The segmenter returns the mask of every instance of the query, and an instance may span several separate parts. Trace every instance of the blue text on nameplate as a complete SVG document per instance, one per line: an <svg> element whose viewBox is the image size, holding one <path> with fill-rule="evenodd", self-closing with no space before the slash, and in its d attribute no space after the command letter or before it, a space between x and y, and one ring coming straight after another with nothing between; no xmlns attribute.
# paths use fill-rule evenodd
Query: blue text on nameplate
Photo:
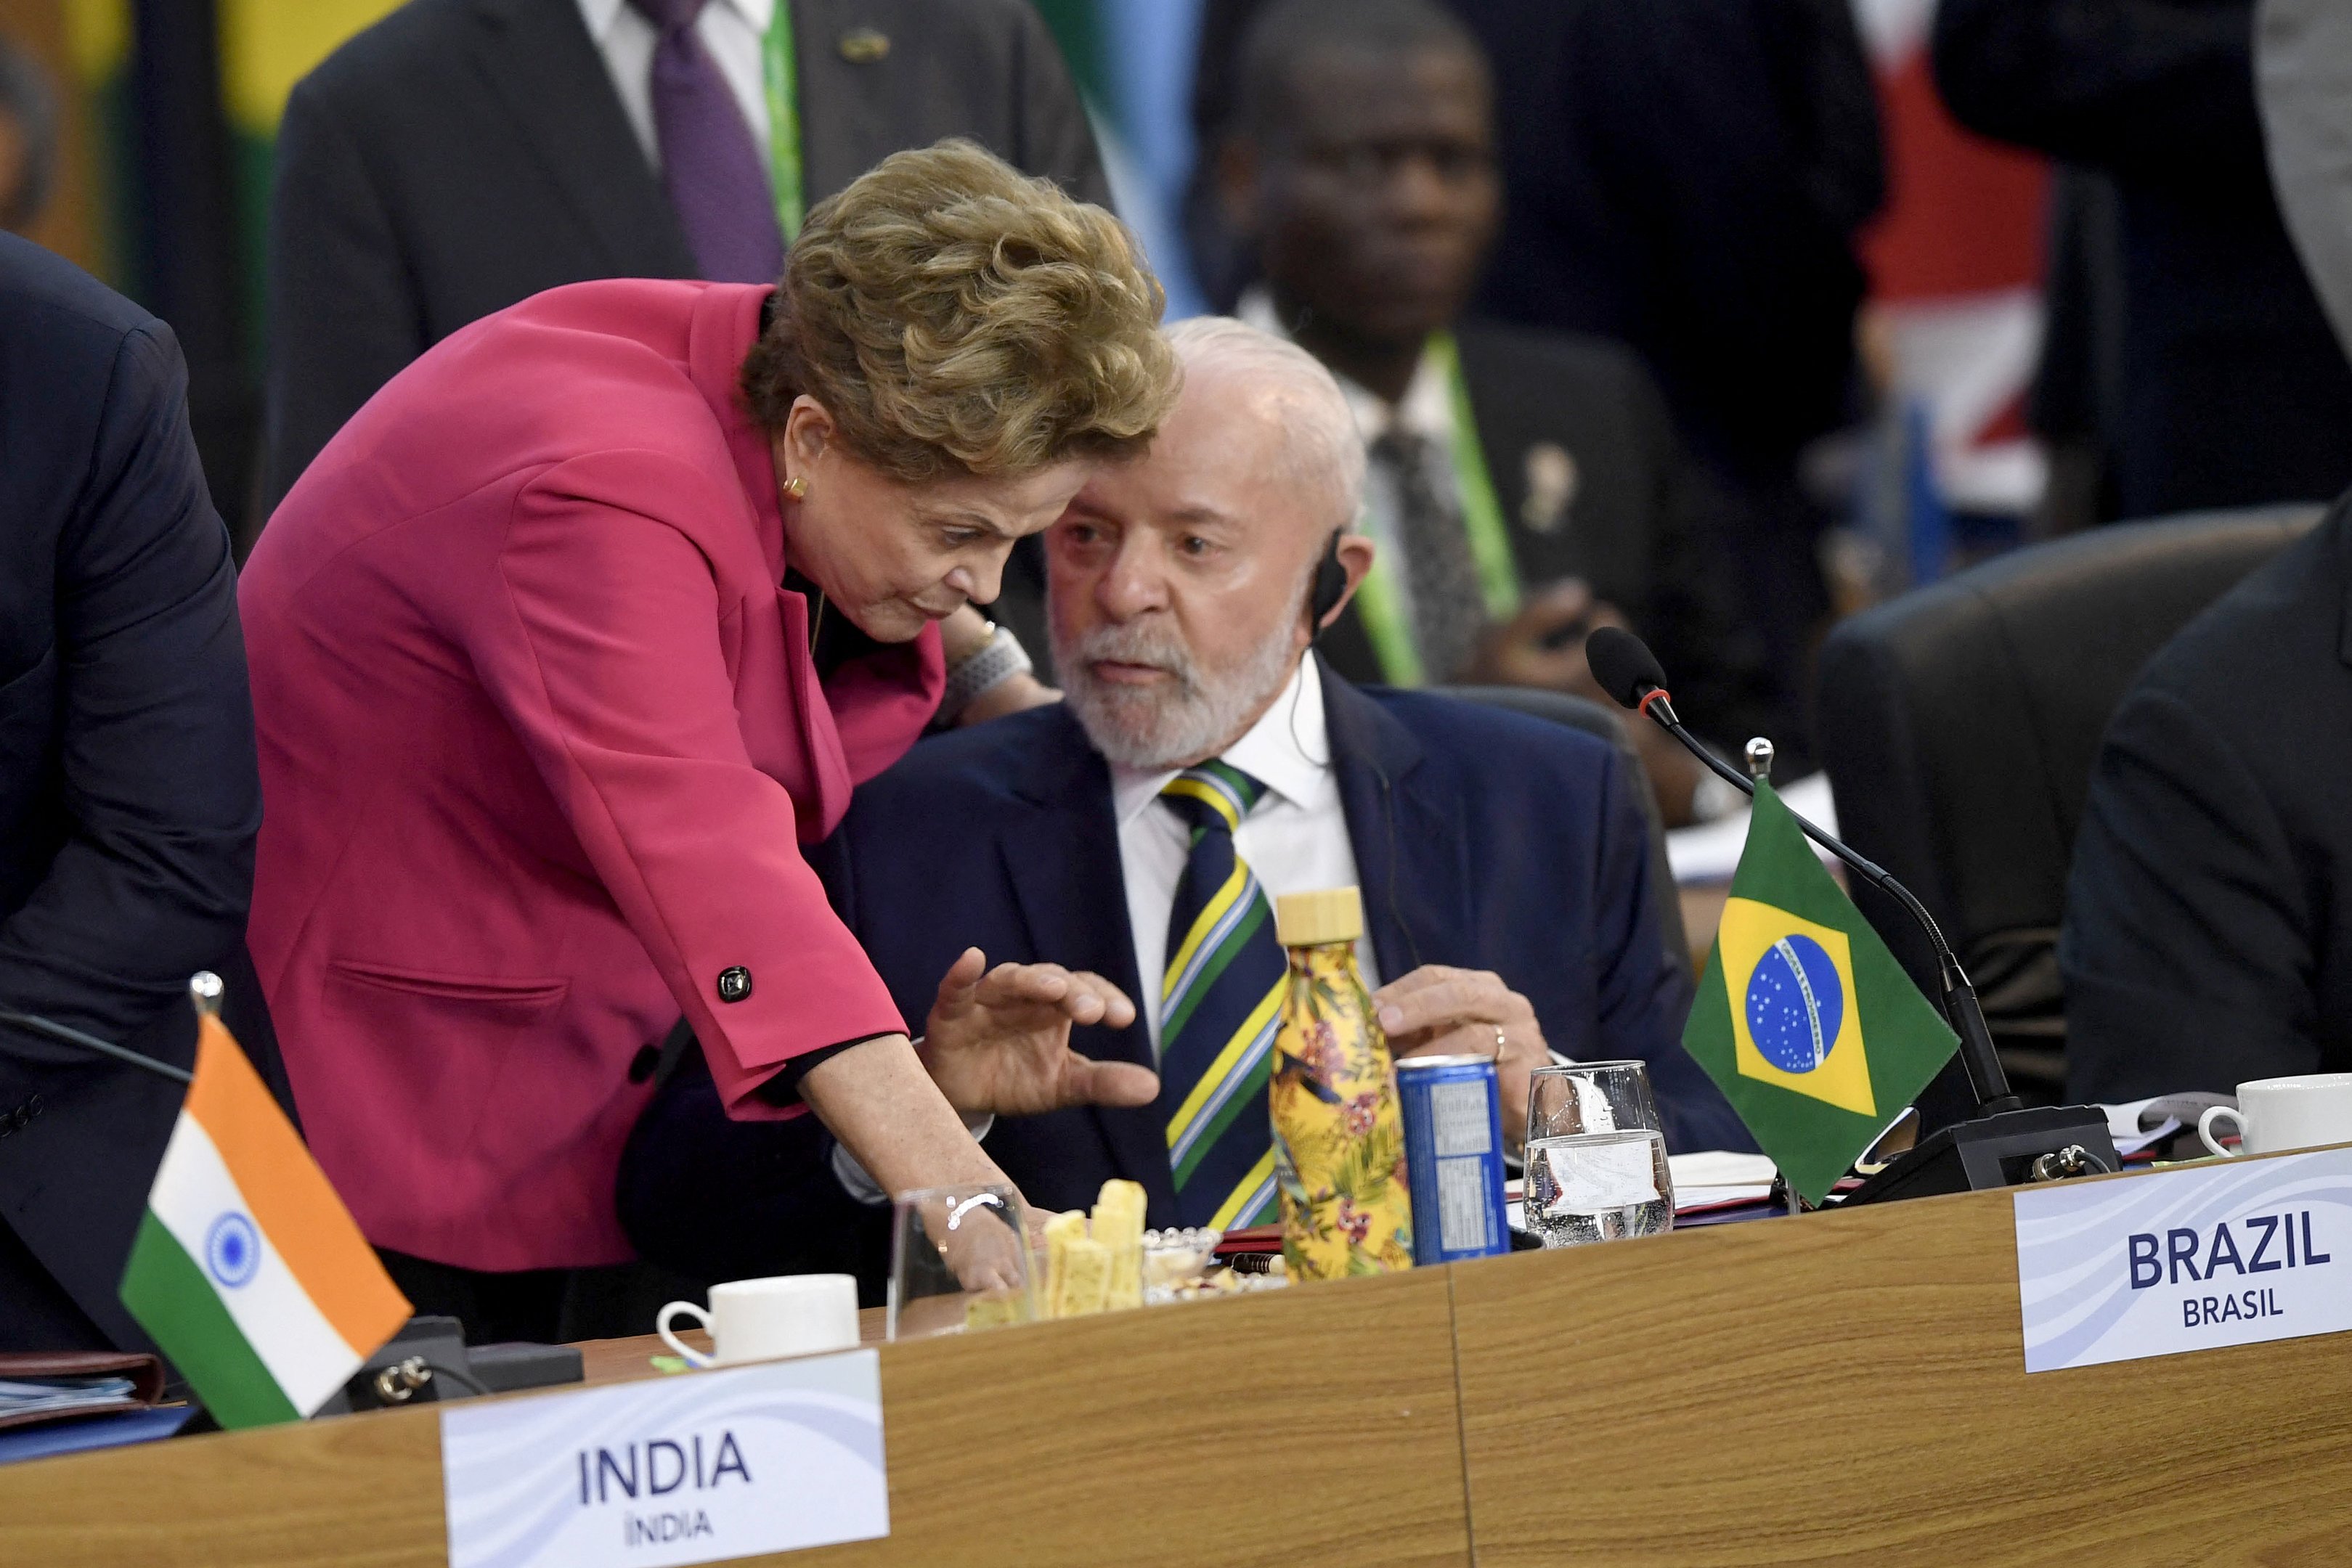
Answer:
<svg viewBox="0 0 2352 1568"><path fill-rule="evenodd" d="M450 1568L666 1568L887 1536L889 1527L877 1354L863 1350L514 1400L454 1403L443 1409L441 1433Z"/></svg>
<svg viewBox="0 0 2352 1568"><path fill-rule="evenodd" d="M2026 1370L2031 1373L2352 1330L2352 1147L2259 1159L2234 1160L2102 1182L2021 1188L2013 1199Z"/></svg>

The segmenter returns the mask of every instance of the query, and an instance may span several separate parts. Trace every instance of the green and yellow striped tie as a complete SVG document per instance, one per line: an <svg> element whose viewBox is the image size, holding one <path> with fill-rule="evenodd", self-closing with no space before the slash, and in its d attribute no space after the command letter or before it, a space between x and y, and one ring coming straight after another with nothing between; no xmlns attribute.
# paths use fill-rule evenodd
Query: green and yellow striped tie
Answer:
<svg viewBox="0 0 2352 1568"><path fill-rule="evenodd" d="M1192 831L1190 852L1172 906L1160 1006L1160 1103L1181 1223L1232 1229L1269 1220L1276 1208L1267 1092L1287 962L1274 935L1270 906L1253 873L1235 852L1234 832L1265 789L1256 779L1220 760L1184 771L1164 788L1161 798Z"/></svg>

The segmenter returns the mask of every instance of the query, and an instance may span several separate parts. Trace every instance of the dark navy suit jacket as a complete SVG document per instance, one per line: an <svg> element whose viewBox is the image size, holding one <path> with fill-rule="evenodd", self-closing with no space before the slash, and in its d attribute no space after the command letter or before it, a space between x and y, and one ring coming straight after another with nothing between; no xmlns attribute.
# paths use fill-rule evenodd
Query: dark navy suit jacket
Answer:
<svg viewBox="0 0 2352 1568"><path fill-rule="evenodd" d="M182 353L166 326L41 247L0 233L0 1009L34 1013L186 1066L195 1044L187 980L199 968L221 972L237 1013L228 1020L273 1085L283 1086L243 940L261 806L229 537L212 507L188 427ZM146 1346L116 1295L121 1272L183 1095L178 1083L30 1036L0 1029L0 1350Z"/></svg>
<svg viewBox="0 0 2352 1568"><path fill-rule="evenodd" d="M1691 988L1658 930L1639 780L1612 747L1577 730L1433 694L1357 689L1324 672L1328 740L1381 975L1394 978L1427 963L1492 970L1529 999L1553 1048L1584 1060L1636 1057L1648 1061L1674 1148L1753 1147L1728 1104L1679 1044ZM929 740L860 791L841 830L821 851L835 901L918 1031L947 968L967 945L982 946L992 963L1049 961L1094 971L1139 995L1108 772L1066 706L1055 704ZM656 1100L623 1171L623 1220L646 1255L694 1272L727 1278L757 1266L829 1266L823 1228L851 1223L814 1128L725 1123L702 1075L688 1072ZM1081 1108L996 1122L985 1147L1034 1203L1063 1209L1089 1206L1105 1178L1127 1177L1147 1187L1151 1226L1176 1222L1163 1134L1151 1109ZM1126 1030L1076 1029L1072 1043L1089 1055L1151 1063L1141 1019ZM877 1256L871 1239L849 1266L871 1269Z"/></svg>

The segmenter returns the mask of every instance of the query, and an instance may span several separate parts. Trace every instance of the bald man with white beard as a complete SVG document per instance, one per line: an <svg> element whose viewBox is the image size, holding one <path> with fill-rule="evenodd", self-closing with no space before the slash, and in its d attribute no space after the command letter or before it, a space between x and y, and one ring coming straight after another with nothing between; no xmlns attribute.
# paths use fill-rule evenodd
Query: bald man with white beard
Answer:
<svg viewBox="0 0 2352 1568"><path fill-rule="evenodd" d="M1041 1035L1093 1060L1158 1071L1156 1100L1018 1114L996 1098L990 1056L933 1051L926 1061L948 1094L1034 1206L1084 1207L1111 1176L1143 1184L1150 1225L1243 1225L1274 1217L1263 1077L1272 1032L1250 1009L1192 995L1185 881L1204 843L1249 873L1244 901L1348 883L1362 887L1368 931L1358 956L1397 1052L1471 1052L1498 1059L1507 1129L1522 1129L1528 1072L1553 1056L1647 1061L1675 1150L1753 1146L1727 1104L1679 1044L1691 987L1660 936L1639 780L1617 750L1583 732L1428 693L1356 689L1312 654L1318 568L1330 562L1321 623L1335 617L1370 565L1373 545L1352 531L1364 459L1348 403L1327 371L1306 352L1238 322L1208 319L1170 329L1187 372L1182 398L1147 457L1097 476L1047 535L1051 631L1066 700L925 743L860 793L828 852L835 902L911 1019L995 986L1034 988ZM623 1174L623 1218L649 1255L710 1278L839 1263L845 1233L870 1278L882 1245L850 1193L863 1184L811 1131L728 1123L691 1067L657 1096ZM1263 973L1272 925L1241 907L1226 973ZM1211 786L1234 810L1210 822L1170 784L1190 779ZM1075 1028L1063 989L1096 998Z"/></svg>

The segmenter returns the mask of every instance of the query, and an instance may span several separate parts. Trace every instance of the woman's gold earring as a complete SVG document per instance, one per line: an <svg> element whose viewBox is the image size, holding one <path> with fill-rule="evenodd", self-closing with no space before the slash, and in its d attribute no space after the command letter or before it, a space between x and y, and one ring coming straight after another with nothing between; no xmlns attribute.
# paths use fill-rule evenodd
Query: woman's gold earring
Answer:
<svg viewBox="0 0 2352 1568"><path fill-rule="evenodd" d="M807 493L807 483L804 476L795 475L787 479L782 487L783 493L796 501L803 499Z"/></svg>

